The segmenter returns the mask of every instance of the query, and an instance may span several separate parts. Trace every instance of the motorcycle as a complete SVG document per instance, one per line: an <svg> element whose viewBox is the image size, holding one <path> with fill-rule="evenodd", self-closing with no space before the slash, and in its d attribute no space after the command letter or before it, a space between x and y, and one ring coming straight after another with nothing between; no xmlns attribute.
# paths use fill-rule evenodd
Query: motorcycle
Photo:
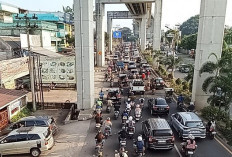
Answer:
<svg viewBox="0 0 232 157"><path fill-rule="evenodd" d="M106 140L110 134L110 127L105 127L104 134Z"/></svg>
<svg viewBox="0 0 232 157"><path fill-rule="evenodd" d="M111 80L110 83L110 87L113 87L114 82Z"/></svg>
<svg viewBox="0 0 232 157"><path fill-rule="evenodd" d="M131 108L127 107L126 110L126 111L128 114L129 116L130 114Z"/></svg>
<svg viewBox="0 0 232 157"><path fill-rule="evenodd" d="M95 127L98 132L101 128L101 124L100 123L96 123L96 126Z"/></svg>
<svg viewBox="0 0 232 157"><path fill-rule="evenodd" d="M125 148L126 146L126 139L120 139L120 148L123 148L121 147Z"/></svg>
<svg viewBox="0 0 232 157"><path fill-rule="evenodd" d="M97 143L95 147L95 155L98 157L103 157L103 150L102 143Z"/></svg>
<svg viewBox="0 0 232 157"><path fill-rule="evenodd" d="M115 120L117 120L119 116L120 112L118 111L114 111L114 116Z"/></svg>
<svg viewBox="0 0 232 157"><path fill-rule="evenodd" d="M137 146L138 145L134 144L133 145L135 151L135 155L138 157L142 157L144 153L143 154L143 150L139 150L138 151Z"/></svg>
<svg viewBox="0 0 232 157"><path fill-rule="evenodd" d="M123 151L122 149L119 153L116 149L115 152L115 157L119 157L123 156L124 157L128 157L127 153L129 153L123 149Z"/></svg>
<svg viewBox="0 0 232 157"><path fill-rule="evenodd" d="M184 145L186 144L182 143L180 144L182 148L182 152L185 156L186 157L193 157L194 153L195 155L195 150L191 148L185 148ZM194 146L197 148L197 145Z"/></svg>
<svg viewBox="0 0 232 157"><path fill-rule="evenodd" d="M212 126L208 129L207 133L210 139L214 139L216 134L215 128L216 127Z"/></svg>
<svg viewBox="0 0 232 157"><path fill-rule="evenodd" d="M182 110L184 106L183 103L184 102L178 102L177 107L178 109Z"/></svg>
<svg viewBox="0 0 232 157"><path fill-rule="evenodd" d="M131 108L134 108L135 104L135 102L134 101L130 101Z"/></svg>
<svg viewBox="0 0 232 157"><path fill-rule="evenodd" d="M111 111L111 106L107 106L106 111L108 113L112 112Z"/></svg>
<svg viewBox="0 0 232 157"><path fill-rule="evenodd" d="M126 122L128 118L127 116L123 116L122 119L122 127L125 126L126 126Z"/></svg>
<svg viewBox="0 0 232 157"><path fill-rule="evenodd" d="M128 127L127 131L128 133L129 138L132 139L134 135L135 131L135 127Z"/></svg>

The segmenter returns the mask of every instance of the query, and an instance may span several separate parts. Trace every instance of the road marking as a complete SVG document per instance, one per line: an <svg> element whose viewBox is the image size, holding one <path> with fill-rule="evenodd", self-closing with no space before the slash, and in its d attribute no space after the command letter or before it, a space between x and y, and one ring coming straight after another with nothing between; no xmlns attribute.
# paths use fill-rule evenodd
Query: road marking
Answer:
<svg viewBox="0 0 232 157"><path fill-rule="evenodd" d="M230 150L225 146L224 145L224 144L220 142L217 138L214 139L225 149L232 155L232 151Z"/></svg>
<svg viewBox="0 0 232 157"><path fill-rule="evenodd" d="M182 155L176 145L174 143L174 146L176 150L179 155L179 157L182 157Z"/></svg>

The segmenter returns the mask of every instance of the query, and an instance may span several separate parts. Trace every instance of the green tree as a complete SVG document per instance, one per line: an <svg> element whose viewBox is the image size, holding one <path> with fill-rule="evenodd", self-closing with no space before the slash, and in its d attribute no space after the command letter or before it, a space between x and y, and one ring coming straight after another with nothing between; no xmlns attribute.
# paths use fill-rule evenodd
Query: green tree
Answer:
<svg viewBox="0 0 232 157"><path fill-rule="evenodd" d="M190 34L192 35L187 35L183 37L181 41L180 46L181 47L188 50L195 49L196 49L197 41L197 34Z"/></svg>
<svg viewBox="0 0 232 157"><path fill-rule="evenodd" d="M194 65L192 64L188 64L189 71L187 75L184 79L189 83L189 91L192 91L193 80L194 72Z"/></svg>
<svg viewBox="0 0 232 157"><path fill-rule="evenodd" d="M63 12L66 13L71 13L69 14L74 15L73 9L69 6L64 7L63 5Z"/></svg>
<svg viewBox="0 0 232 157"><path fill-rule="evenodd" d="M188 35L195 34L198 32L199 16L200 15L197 15L190 17L187 21L183 22L183 23L180 27L180 31L182 32L182 36Z"/></svg>
<svg viewBox="0 0 232 157"><path fill-rule="evenodd" d="M177 65L179 65L182 60L181 58L176 59L176 57L175 59L173 55L172 55L170 56L169 56L163 59L165 60L161 61L163 62L161 63L165 65L167 69L171 69L172 70L172 74L174 77L174 70Z"/></svg>

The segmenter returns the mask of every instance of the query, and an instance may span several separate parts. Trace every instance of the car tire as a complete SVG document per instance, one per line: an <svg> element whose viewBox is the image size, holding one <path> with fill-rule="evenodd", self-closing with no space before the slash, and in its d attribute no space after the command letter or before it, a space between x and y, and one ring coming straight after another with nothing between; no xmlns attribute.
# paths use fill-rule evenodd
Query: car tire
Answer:
<svg viewBox="0 0 232 157"><path fill-rule="evenodd" d="M38 148L32 148L30 151L31 156L34 157L39 157L41 153L40 149Z"/></svg>

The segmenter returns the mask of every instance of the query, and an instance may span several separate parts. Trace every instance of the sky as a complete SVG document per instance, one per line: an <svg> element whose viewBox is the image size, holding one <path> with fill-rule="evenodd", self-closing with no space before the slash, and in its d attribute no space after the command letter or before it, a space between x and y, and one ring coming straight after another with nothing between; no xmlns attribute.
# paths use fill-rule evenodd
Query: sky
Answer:
<svg viewBox="0 0 232 157"><path fill-rule="evenodd" d="M162 24L162 28L165 28L165 25L169 25L169 27L173 27L176 25L174 24L182 23L192 16L196 15L200 13L200 4L201 0L163 0L163 5ZM35 11L62 11L62 7L65 6L72 6L73 2L73 0L1 0L1 1L16 5L22 8ZM225 24L231 26L232 26L232 0L227 0L227 8L226 19ZM106 12L109 11L127 11L126 5L122 4L115 4L113 5L106 5L106 9L105 7ZM113 27L117 27L115 26L118 25L121 27L128 27L132 29L132 20L113 20Z"/></svg>

